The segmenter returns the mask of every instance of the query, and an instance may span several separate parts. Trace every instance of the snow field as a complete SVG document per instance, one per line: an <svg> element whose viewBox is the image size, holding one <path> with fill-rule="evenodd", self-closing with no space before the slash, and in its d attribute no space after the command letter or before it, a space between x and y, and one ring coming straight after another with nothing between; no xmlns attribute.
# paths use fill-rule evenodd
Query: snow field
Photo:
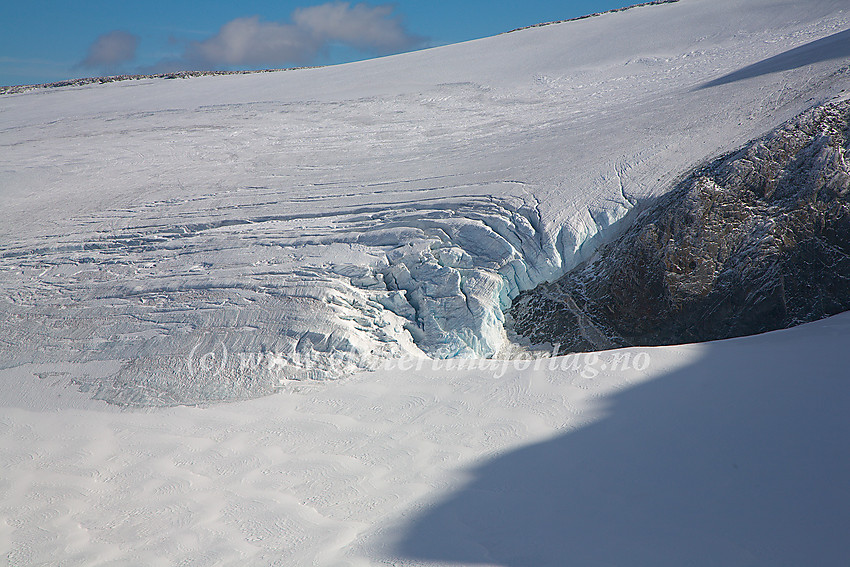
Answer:
<svg viewBox="0 0 850 567"><path fill-rule="evenodd" d="M10 565L39 565L61 558L64 565L130 564L241 565L424 565L429 564L556 565L569 555L578 563L652 561L658 565L765 565L832 564L847 553L841 518L850 498L841 481L850 470L850 462L841 447L849 431L843 414L848 398L843 350L850 319L843 315L794 329L701 345L600 352L600 367L625 354L649 356L650 365L591 374L569 364L519 370L511 366L497 376L493 371L378 370L331 383L297 382L281 395L208 407L181 407L128 411L86 398L64 376L5 370L0 375L4 391L0 443L2 467L0 541Z"/></svg>

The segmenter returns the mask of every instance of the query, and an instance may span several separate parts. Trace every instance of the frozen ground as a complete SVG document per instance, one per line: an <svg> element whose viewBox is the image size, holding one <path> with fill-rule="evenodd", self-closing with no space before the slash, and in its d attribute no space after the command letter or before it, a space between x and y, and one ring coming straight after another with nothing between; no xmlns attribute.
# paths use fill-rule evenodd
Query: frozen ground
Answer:
<svg viewBox="0 0 850 567"><path fill-rule="evenodd" d="M154 405L256 396L275 391L287 379L332 378L408 353L436 356L491 356L504 347L503 310L517 292L557 276L588 254L642 198L668 190L673 179L695 163L745 142L846 86L847 58L835 51L850 21L843 2L708 1L691 0L532 29L458 45L336 67L254 75L135 81L5 95L0 102L2 290L4 317L0 324L2 364L99 362L99 371L76 377L100 397L123 403ZM194 373L193 353L219 353L213 377Z"/></svg>
<svg viewBox="0 0 850 567"><path fill-rule="evenodd" d="M480 357L504 355L503 309L518 291L559 275L613 235L642 200L664 192L692 166L754 138L812 105L841 96L849 83L845 42L850 18L845 1L686 0L339 67L270 74L122 82L0 96L0 560L12 565L588 565L835 565L847 561L848 504L846 315L768 335L708 344L600 353L599 358L542 360L538 369L495 359L493 369L398 367L399 357ZM164 407L239 398L230 404Z"/></svg>

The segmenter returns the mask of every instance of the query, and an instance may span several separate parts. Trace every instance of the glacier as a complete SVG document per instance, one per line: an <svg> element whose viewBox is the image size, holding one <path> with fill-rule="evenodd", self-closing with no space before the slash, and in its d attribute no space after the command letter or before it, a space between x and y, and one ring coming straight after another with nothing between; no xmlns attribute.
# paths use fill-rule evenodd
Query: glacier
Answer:
<svg viewBox="0 0 850 567"><path fill-rule="evenodd" d="M673 346L637 347L533 359L506 330L519 293L562 276L628 235L695 172L716 173L744 158L782 154L782 136L764 135L793 118L847 105L850 65L843 45L850 22L846 0L683 0L533 28L457 45L328 68L167 80L155 78L39 88L0 95L0 565L371 566L501 565L797 566L846 564L850 475L847 356L850 313L755 336ZM820 138L781 176L789 182L814 174L843 191L847 158L834 139ZM732 173L774 172L788 161L768 159L759 168L732 167Z"/></svg>
<svg viewBox="0 0 850 567"><path fill-rule="evenodd" d="M709 157L730 150L837 92L846 81L848 63L840 58L804 60L791 69L705 86L735 70L841 33L849 19L840 2L821 1L805 6L728 0L730 19L705 2L666 3L381 59L325 68L170 80L151 78L10 93L0 98L0 178L1 368L78 364L73 381L96 397L128 405L165 405L246 398L272 393L292 381L336 379L399 357L495 357L511 346L504 329L505 312L519 293L560 277L622 231L642 204L670 190L678 175ZM651 33L659 17L670 23L670 34ZM764 25L766 8L775 15Z"/></svg>

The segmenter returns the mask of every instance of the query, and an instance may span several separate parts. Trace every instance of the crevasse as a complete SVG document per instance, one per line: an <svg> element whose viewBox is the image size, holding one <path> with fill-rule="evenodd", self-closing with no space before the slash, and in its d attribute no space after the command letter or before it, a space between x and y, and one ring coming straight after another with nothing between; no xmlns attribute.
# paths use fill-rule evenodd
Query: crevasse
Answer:
<svg viewBox="0 0 850 567"><path fill-rule="evenodd" d="M631 203L623 203L609 209L578 214L556 230L549 230L535 207L487 199L458 204L450 209L427 211L420 210L399 216L361 236L358 242L387 247L390 233L397 235L400 224L417 233L417 240L404 243L398 242L386 252L386 265L377 269L389 292L403 292L404 303L398 296L383 303L387 309L406 319L405 327L418 347L431 357L492 357L502 349L506 340L504 327L505 313L518 293L557 278L586 258L633 207Z"/></svg>

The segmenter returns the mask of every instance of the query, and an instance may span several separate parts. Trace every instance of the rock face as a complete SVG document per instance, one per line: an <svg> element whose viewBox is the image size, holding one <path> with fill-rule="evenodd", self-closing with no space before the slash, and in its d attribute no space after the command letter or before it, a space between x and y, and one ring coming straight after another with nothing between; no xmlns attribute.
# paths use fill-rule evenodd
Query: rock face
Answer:
<svg viewBox="0 0 850 567"><path fill-rule="evenodd" d="M620 238L601 249L596 256L558 280L519 295L511 309L515 332L535 342L561 343L563 352L589 351L629 345L661 345L712 340L752 334L798 325L850 309L850 100L815 107L770 134L689 174L673 191L649 206Z"/></svg>

